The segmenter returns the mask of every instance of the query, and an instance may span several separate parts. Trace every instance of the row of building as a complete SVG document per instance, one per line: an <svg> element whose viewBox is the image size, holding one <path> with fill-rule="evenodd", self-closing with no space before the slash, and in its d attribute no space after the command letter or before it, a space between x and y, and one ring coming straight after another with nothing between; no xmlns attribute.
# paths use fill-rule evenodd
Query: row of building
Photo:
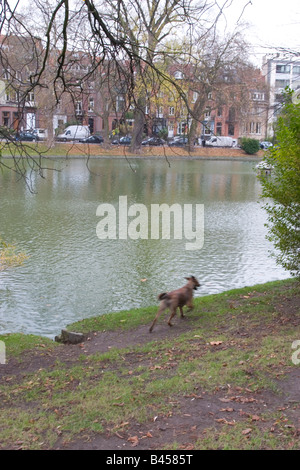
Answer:
<svg viewBox="0 0 300 470"><path fill-rule="evenodd" d="M54 96L48 87L30 88L29 77L33 75L32 68L37 65L30 57L30 50L25 54L20 54L20 47L24 47L24 43L17 38L6 39L2 36L0 43L0 127L14 131L39 128L46 128L50 133L59 133L68 125L77 123L88 125L92 133L109 135L118 132L130 135L134 121L134 105L127 100L126 86L120 79L112 80L114 71L104 66L98 72L91 75L86 82L80 82L73 93L62 92L59 96ZM249 137L264 140L273 135L273 126L282 98L282 92L286 86L296 89L300 86L300 58L277 55L264 56L262 69L247 68L243 70L243 78L233 79L234 71L227 73L225 68L219 79L207 93L206 102L202 115L198 116L197 137L208 138L212 135L229 136L234 138ZM162 87L153 93L153 89L149 89L149 94L145 101L145 113L147 125L144 134L154 135L163 130L169 138L188 133L193 117L190 111L198 98L197 88L190 87L188 106ZM184 82L190 80L184 66L173 65L170 72L174 80ZM80 76L83 68L89 68L85 58L84 64L81 55L80 60L72 60L69 73Z"/></svg>

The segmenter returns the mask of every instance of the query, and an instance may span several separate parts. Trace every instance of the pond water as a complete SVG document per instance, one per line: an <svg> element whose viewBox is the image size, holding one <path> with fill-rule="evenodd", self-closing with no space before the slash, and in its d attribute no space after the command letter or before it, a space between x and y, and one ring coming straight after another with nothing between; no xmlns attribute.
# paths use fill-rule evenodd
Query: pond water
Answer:
<svg viewBox="0 0 300 470"><path fill-rule="evenodd" d="M259 202L260 186L254 169L255 163L250 161L171 160L169 165L165 159L119 159L90 159L88 168L84 159L72 159L47 163L62 171L44 170L44 179L37 177L32 181L35 192L30 192L11 170L0 173L0 233L6 241L13 242L30 257L22 266L0 272L0 334L11 332L24 332L53 337L67 325L80 319L120 310L157 304L157 294L183 285L185 276L191 274L197 277L203 286L194 294L200 296L224 291L230 289L289 277L289 273L277 266L268 251L272 248L266 238L266 215ZM142 204L149 210L153 204L178 204L184 209L184 204L204 206L204 243L202 249L186 250L186 238L176 239L172 231L169 239L130 239L119 239L102 239L97 236L96 229L101 218L97 213L98 205L109 204L118 211L119 196L126 196L128 205Z"/></svg>

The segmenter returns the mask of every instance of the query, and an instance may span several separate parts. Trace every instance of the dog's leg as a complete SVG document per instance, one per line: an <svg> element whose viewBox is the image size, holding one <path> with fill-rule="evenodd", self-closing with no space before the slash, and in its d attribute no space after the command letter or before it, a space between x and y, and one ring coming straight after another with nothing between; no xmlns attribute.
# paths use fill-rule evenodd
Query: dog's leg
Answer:
<svg viewBox="0 0 300 470"><path fill-rule="evenodd" d="M194 306L192 300L188 301L190 302L186 302L188 303L186 304L188 308L188 312L191 312L189 311L193 310Z"/></svg>
<svg viewBox="0 0 300 470"><path fill-rule="evenodd" d="M161 305L158 311L150 328L149 331L151 333L155 324L157 320L161 314L167 307L167 306L163 304L164 305Z"/></svg>
<svg viewBox="0 0 300 470"><path fill-rule="evenodd" d="M178 307L180 308L180 313L182 318L184 318L183 308L182 307Z"/></svg>
<svg viewBox="0 0 300 470"><path fill-rule="evenodd" d="M177 307L176 309L176 307L171 310L171 314L169 318L168 323L169 326L173 326L171 322L171 320L176 314Z"/></svg>

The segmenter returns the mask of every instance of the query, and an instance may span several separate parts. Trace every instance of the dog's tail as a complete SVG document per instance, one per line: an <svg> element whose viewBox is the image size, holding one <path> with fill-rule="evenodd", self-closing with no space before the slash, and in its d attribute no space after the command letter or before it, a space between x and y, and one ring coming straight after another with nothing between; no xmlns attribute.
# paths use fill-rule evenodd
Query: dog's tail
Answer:
<svg viewBox="0 0 300 470"><path fill-rule="evenodd" d="M158 300L162 300L168 298L169 297L167 293L162 293L158 295Z"/></svg>

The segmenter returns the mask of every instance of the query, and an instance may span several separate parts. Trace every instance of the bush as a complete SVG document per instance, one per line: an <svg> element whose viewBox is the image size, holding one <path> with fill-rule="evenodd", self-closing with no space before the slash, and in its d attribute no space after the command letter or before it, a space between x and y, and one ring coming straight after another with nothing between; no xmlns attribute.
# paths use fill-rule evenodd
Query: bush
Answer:
<svg viewBox="0 0 300 470"><path fill-rule="evenodd" d="M300 187L299 183L300 179L300 104L293 103L292 98L294 94L290 91L286 91L285 103L277 122L276 129L276 137L277 145L269 150L264 159L274 168L271 178L266 178L261 175L259 177L261 181L263 190L262 195L267 201L271 199L271 203L266 203L264 207L268 214L268 234L267 238L273 243L276 250L275 256L278 264L280 264L294 275L300 277Z"/></svg>
<svg viewBox="0 0 300 470"><path fill-rule="evenodd" d="M248 154L253 154L257 153L260 149L260 144L258 140L249 138L242 138L241 143L241 148Z"/></svg>

